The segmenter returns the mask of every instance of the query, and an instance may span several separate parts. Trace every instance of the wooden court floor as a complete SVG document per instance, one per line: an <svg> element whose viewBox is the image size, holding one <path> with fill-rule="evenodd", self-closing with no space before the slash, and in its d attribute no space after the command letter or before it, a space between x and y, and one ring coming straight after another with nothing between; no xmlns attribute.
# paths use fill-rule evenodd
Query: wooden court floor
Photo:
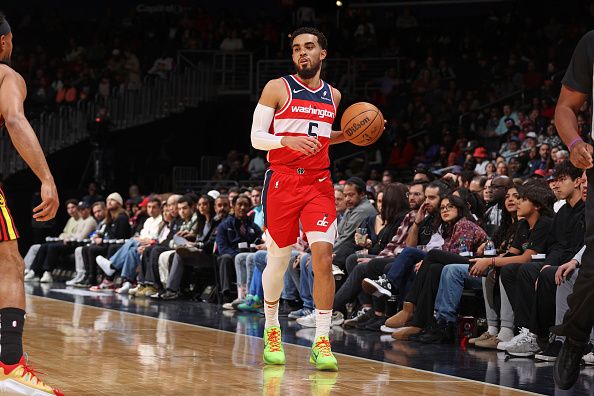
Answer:
<svg viewBox="0 0 594 396"><path fill-rule="evenodd" d="M27 296L28 311L25 332L25 348L33 367L46 373L43 377L69 395L285 395L465 395L519 395L525 392L483 383L345 355L337 355L340 367L339 373L317 372L308 364L308 348L286 344L287 363L286 367L263 367L261 360L262 340L254 337L122 312L34 296Z"/></svg>

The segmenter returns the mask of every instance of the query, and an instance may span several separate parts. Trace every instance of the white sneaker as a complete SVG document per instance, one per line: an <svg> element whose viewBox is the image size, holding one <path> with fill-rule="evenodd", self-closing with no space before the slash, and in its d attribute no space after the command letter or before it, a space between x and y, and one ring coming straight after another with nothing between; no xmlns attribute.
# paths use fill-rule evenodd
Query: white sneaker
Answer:
<svg viewBox="0 0 594 396"><path fill-rule="evenodd" d="M297 323L304 327L314 328L316 327L315 312L316 311L311 311L313 312L309 315L296 319Z"/></svg>
<svg viewBox="0 0 594 396"><path fill-rule="evenodd" d="M84 279L85 275L85 273L80 272L76 274L74 278L66 282L67 287L68 286L72 286L77 283L78 283Z"/></svg>
<svg viewBox="0 0 594 396"><path fill-rule="evenodd" d="M51 283L53 282L53 278L50 272L46 271L43 274L43 275L40 280L41 283Z"/></svg>
<svg viewBox="0 0 594 396"><path fill-rule="evenodd" d="M32 270L30 270L24 278L24 281L27 282L37 282L40 280L39 277L36 276L34 271Z"/></svg>
<svg viewBox="0 0 594 396"><path fill-rule="evenodd" d="M345 274L343 270L342 270L337 266L333 264L332 267L332 273L336 281L337 280L341 280L342 278Z"/></svg>
<svg viewBox="0 0 594 396"><path fill-rule="evenodd" d="M385 325L383 325L380 327L380 331L383 333L388 333L390 334L394 332L399 329L389 327Z"/></svg>
<svg viewBox="0 0 594 396"><path fill-rule="evenodd" d="M331 326L339 326L343 324L344 322L344 316L342 312L338 311L332 313Z"/></svg>
<svg viewBox="0 0 594 396"><path fill-rule="evenodd" d="M112 276L115 272L115 268L114 270L111 266L111 261L110 261L101 255L97 256L96 261L98 265L107 276Z"/></svg>
<svg viewBox="0 0 594 396"><path fill-rule="evenodd" d="M116 289L115 292L119 294L128 294L128 293L131 288L131 283L128 281L127 281L123 283L121 287Z"/></svg>
<svg viewBox="0 0 594 396"><path fill-rule="evenodd" d="M530 332L529 330L525 328L521 328L521 329L520 333L507 342L499 342L497 345L497 349L501 351L507 351L509 347L515 346L522 342L528 337L530 337Z"/></svg>
<svg viewBox="0 0 594 396"><path fill-rule="evenodd" d="M507 353L512 356L521 357L532 357L538 352L540 352L540 348L538 344L536 335L532 333L528 333L526 337L521 338L515 345L511 345L507 347Z"/></svg>

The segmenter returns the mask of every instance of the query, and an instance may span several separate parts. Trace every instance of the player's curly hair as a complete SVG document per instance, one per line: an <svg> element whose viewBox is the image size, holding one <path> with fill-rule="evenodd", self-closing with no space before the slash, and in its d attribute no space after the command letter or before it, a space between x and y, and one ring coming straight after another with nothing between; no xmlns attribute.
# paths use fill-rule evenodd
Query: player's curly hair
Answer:
<svg viewBox="0 0 594 396"><path fill-rule="evenodd" d="M293 32L290 36L291 42L291 46L292 46L294 38L302 34L311 34L317 37L319 45L323 50L327 49L328 44L326 36L321 32L317 29L312 27L300 27Z"/></svg>

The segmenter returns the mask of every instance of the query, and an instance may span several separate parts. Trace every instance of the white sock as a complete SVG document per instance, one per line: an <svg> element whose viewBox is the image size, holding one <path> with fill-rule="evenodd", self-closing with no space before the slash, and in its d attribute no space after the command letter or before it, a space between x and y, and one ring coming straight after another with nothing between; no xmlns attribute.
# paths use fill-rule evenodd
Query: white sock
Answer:
<svg viewBox="0 0 594 396"><path fill-rule="evenodd" d="M494 336L498 335L498 328L495 326L488 326L488 333L493 336Z"/></svg>
<svg viewBox="0 0 594 396"><path fill-rule="evenodd" d="M320 336L328 336L331 324L332 316L332 310L321 310L315 309L316 328L315 337L316 340Z"/></svg>
<svg viewBox="0 0 594 396"><path fill-rule="evenodd" d="M244 299L245 297L245 287L243 285L239 285L238 283L237 287L238 299Z"/></svg>
<svg viewBox="0 0 594 396"><path fill-rule="evenodd" d="M497 337L501 341L509 341L514 337L514 333L512 329L507 327L501 327L501 328Z"/></svg>
<svg viewBox="0 0 594 396"><path fill-rule="evenodd" d="M264 305L264 311L266 320L265 321L265 328L268 328L272 326L276 326L281 327L278 318L278 314L279 302L278 300L273 304L271 304L265 300Z"/></svg>

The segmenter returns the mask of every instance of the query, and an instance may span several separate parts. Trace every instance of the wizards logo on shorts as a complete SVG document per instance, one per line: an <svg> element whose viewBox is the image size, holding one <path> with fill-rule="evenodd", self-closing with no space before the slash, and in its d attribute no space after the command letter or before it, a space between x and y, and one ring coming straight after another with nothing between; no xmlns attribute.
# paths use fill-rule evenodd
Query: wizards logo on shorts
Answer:
<svg viewBox="0 0 594 396"><path fill-rule="evenodd" d="M318 220L316 224L321 227L327 227L329 224L327 220L328 216L328 214L324 214L324 218L320 220Z"/></svg>

